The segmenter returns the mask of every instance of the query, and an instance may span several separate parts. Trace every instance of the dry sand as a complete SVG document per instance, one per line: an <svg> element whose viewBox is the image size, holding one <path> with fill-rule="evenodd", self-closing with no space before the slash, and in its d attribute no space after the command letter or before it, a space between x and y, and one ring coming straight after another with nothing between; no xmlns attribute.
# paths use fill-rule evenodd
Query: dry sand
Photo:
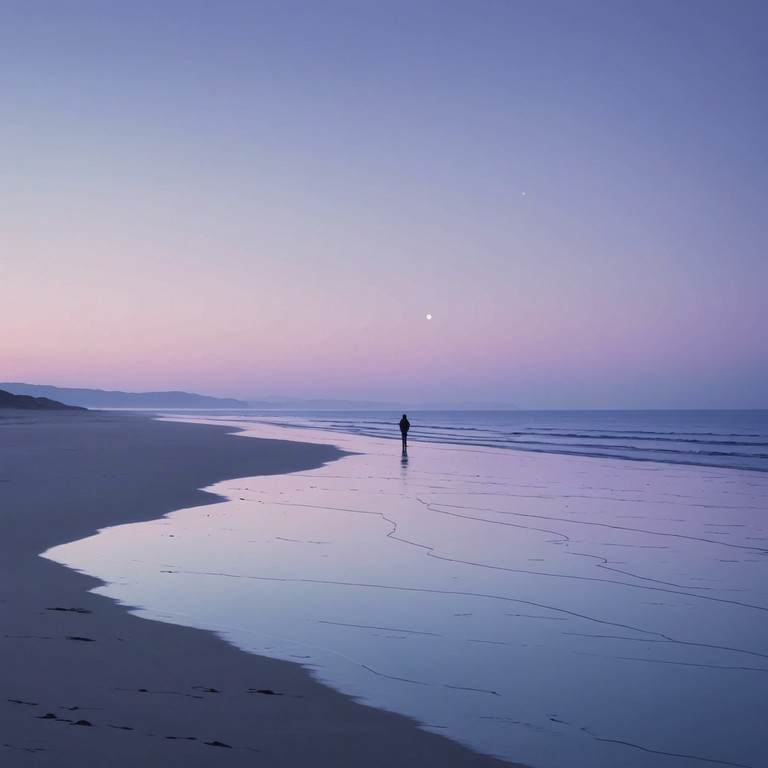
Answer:
<svg viewBox="0 0 768 768"><path fill-rule="evenodd" d="M89 592L98 582L38 556L51 546L78 539L110 525L157 518L176 509L215 502L218 498L199 489L222 479L305 470L342 456L335 447L232 436L226 428L156 421L134 414L111 412L35 412L0 410L0 659L0 764L5 768L33 766L63 768L87 765L151 768L155 766L292 766L483 767L511 765L479 755L418 727L407 718L366 707L313 681L300 666L243 653L208 632L138 618L108 599Z"/></svg>

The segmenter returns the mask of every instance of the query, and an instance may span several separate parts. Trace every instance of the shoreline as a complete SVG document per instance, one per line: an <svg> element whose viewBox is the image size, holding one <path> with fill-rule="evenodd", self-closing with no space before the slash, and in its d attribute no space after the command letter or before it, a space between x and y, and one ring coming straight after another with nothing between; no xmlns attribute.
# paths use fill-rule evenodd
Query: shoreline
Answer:
<svg viewBox="0 0 768 768"><path fill-rule="evenodd" d="M108 757L111 766L164 765L180 759L188 766L230 765L319 766L421 766L439 763L447 768L506 766L513 764L475 753L457 743L420 729L415 720L362 705L314 680L301 666L242 652L210 632L141 618L108 598L89 592L101 582L38 556L50 547L84 538L99 529L125 523L153 520L177 509L215 503L222 498L199 489L223 480L306 470L345 456L334 446L237 437L234 428L156 420L144 415L105 411L58 412L0 411L0 506L3 526L0 613L4 630L0 638L4 662L0 754L7 767L48 766L67 768Z"/></svg>
<svg viewBox="0 0 768 768"><path fill-rule="evenodd" d="M762 514L768 486L751 472L572 457L417 444L407 462L400 457L399 441L338 433L330 440L351 454L344 461L306 472L224 482L205 488L228 499L212 515L204 508L179 510L161 521L113 529L45 555L108 581L99 591L126 605L142 605L141 614L219 632L227 641L250 652L301 663L314 678L355 699L412 718L424 728L510 762L561 768L568 765L644 768L646 754L756 766L764 746L758 715L766 701L759 670L745 667L745 659L762 653L764 590L756 571L764 551ZM329 433L237 420L197 420L242 429L254 437L324 443ZM711 693L704 699L691 694L704 684ZM716 723L709 721L714 700L721 711ZM587 693L597 687L603 693L597 701Z"/></svg>

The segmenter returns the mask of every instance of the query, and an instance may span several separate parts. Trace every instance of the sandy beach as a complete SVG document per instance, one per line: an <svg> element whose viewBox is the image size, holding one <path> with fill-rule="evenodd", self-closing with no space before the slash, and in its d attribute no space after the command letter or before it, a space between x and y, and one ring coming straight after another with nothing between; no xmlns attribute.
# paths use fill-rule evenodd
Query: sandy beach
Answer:
<svg viewBox="0 0 768 768"><path fill-rule="evenodd" d="M204 488L222 500L213 507L180 508L157 520L108 528L93 536L46 550L43 557L104 581L96 591L146 618L211 631L242 651L301 665L316 680L368 706L410 717L424 729L501 760L542 768L676 768L712 764L758 768L764 754L766 597L764 571L768 490L765 473L725 468L542 453L416 440L405 458L390 431L372 437L354 433L355 424L338 416L331 421L353 431L326 431L292 420L288 428L272 415L197 413L168 418L246 430L229 442L290 441L326 449L331 442L349 455L317 467L287 473L225 480Z"/></svg>
<svg viewBox="0 0 768 768"><path fill-rule="evenodd" d="M342 456L333 446L243 438L222 427L155 421L137 415L112 412L5 412L0 413L0 517L2 524L0 652L3 662L0 708L0 760L4 767L97 765L124 766L228 766L477 766L510 765L476 754L451 741L419 729L412 720L362 705L314 681L300 666L242 652L208 632L138 618L109 599L89 592L99 582L38 556L47 549L119 523L156 519L173 510L216 502L220 498L199 489L225 479L306 470Z"/></svg>

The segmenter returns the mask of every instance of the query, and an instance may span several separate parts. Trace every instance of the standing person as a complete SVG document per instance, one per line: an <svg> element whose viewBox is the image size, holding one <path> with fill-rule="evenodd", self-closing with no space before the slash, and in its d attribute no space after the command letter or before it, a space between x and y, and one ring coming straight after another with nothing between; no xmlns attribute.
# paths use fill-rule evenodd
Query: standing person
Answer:
<svg viewBox="0 0 768 768"><path fill-rule="evenodd" d="M404 413L399 423L402 440L402 452L404 455L407 454L407 435L410 428L410 423L407 417Z"/></svg>

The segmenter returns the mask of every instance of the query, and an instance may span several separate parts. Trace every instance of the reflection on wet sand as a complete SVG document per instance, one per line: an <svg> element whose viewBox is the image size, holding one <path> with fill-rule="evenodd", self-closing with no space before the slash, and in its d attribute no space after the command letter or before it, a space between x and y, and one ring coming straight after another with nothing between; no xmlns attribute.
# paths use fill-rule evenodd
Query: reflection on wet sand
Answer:
<svg viewBox="0 0 768 768"><path fill-rule="evenodd" d="M482 751L536 766L588 768L712 765L759 766L768 748L761 717L767 709L768 537L763 517L768 506L768 479L758 473L556 456L511 454L493 450L414 444L412 464L382 440L338 435L333 441L359 454L312 472L232 481L214 487L232 501L177 513L165 520L113 529L49 554L112 583L101 590L155 618L211 628L247 650L297 661L312 669L318 678L373 705L406 713L433 729Z"/></svg>

